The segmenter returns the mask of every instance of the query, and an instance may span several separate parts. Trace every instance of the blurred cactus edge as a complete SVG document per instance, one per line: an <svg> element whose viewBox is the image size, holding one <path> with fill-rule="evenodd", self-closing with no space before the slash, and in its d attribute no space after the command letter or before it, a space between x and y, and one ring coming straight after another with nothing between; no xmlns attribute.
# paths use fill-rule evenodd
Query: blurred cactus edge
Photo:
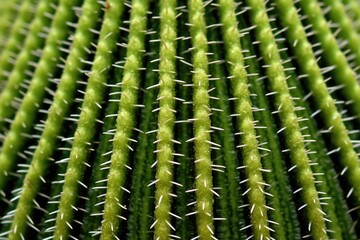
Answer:
<svg viewBox="0 0 360 240"><path fill-rule="evenodd" d="M177 240L298 240L302 239L325 240L356 240L360 238L360 0L40 0L0 0L0 240L124 240Z"/></svg>

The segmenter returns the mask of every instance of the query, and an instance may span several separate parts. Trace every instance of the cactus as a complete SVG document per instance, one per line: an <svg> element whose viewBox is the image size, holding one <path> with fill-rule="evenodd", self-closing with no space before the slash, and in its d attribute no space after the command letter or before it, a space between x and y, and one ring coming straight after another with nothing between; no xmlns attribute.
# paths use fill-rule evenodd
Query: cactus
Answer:
<svg viewBox="0 0 360 240"><path fill-rule="evenodd" d="M360 80L360 3L355 0L211 0L207 1L145 0L0 0L0 239L102 239L243 239L359 239L360 235Z"/></svg>

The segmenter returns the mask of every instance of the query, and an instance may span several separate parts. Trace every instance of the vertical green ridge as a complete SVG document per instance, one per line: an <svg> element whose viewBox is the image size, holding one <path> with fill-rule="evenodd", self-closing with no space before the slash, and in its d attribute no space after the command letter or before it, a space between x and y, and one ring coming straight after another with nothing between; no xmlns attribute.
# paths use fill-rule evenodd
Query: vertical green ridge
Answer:
<svg viewBox="0 0 360 240"><path fill-rule="evenodd" d="M302 188L301 194L307 210L307 215L310 226L310 231L314 239L326 239L327 237L323 213L322 213L318 194L316 190L312 172L309 165L309 161L305 147L291 96L288 87L284 71L274 37L272 33L268 18L264 1L260 0L248 0L247 2L250 8L251 19L256 28L256 35L259 42L260 48L267 70L267 74L271 88L275 93L275 104L278 108L280 120L285 128L286 142L287 146L290 150L290 156L293 164L296 165L296 173L299 183Z"/></svg>
<svg viewBox="0 0 360 240"><path fill-rule="evenodd" d="M259 136L259 141L266 144L260 147L263 149L262 160L265 181L272 186L267 190L270 195L266 196L270 206L273 210L268 212L269 223L271 223L271 229L273 229L272 235L274 239L296 239L300 237L299 222L296 213L295 205L293 199L293 195L284 162L286 157L282 155L280 140L278 139L275 122L271 113L271 104L266 98L263 83L258 81L260 80L255 77L248 77L252 85L252 93L257 95L253 97L253 104L257 107L257 111L254 114L254 119L256 119L258 128L256 129ZM255 70L249 70L253 67L249 66L248 71L249 74L258 73L259 69Z"/></svg>
<svg viewBox="0 0 360 240"><path fill-rule="evenodd" d="M177 31L176 30L176 0L160 0L160 53L159 76L159 110L157 134L157 146L156 173L155 212L155 222L154 239L160 240L169 238L173 227L170 222L171 214L172 193L174 160L174 141L175 103L175 66L176 44Z"/></svg>
<svg viewBox="0 0 360 240"><path fill-rule="evenodd" d="M104 194L106 191L103 186L104 186L104 179L106 179L108 172L106 163L110 160L109 152L111 152L112 147L110 142L113 136L112 129L116 122L116 117L112 115L115 115L118 109L118 104L115 102L109 101L114 98L110 98L108 103L106 107L104 123L101 129L102 133L99 140L99 144L96 150L94 161L92 165L93 170L92 170L90 182L88 186L88 200L85 207L86 211L84 218L84 222L88 222L82 229L81 235L81 239L85 239L99 235L100 233L99 229L101 225L103 205L99 204L105 199ZM120 86L116 86L110 88L109 95L120 90Z"/></svg>
<svg viewBox="0 0 360 240"><path fill-rule="evenodd" d="M298 116L308 120L300 122L303 136L306 136L307 142L307 149L309 153L309 158L312 163L312 169L316 174L317 190L321 195L320 199L323 211L326 213L326 222L329 238L334 239L356 239L356 236L350 230L353 223L350 217L345 213L349 210L344 197L344 193L341 189L338 181L337 174L334 169L334 164L331 158L327 155L328 151L323 139L324 137L317 133L317 127L311 107L307 102L301 101L305 96L300 81L294 77L290 77L288 81L290 87L294 87L291 91L293 97L300 99L296 103L300 110L298 112Z"/></svg>
<svg viewBox="0 0 360 240"><path fill-rule="evenodd" d="M154 185L148 186L152 179L154 179L155 166L153 165L156 160L156 155L152 153L156 150L156 145L152 143L156 142L156 134L152 132L157 123L157 114L154 114L153 109L153 105L156 100L156 94L158 93L158 89L153 87L158 81L158 74L153 70L159 65L151 60L147 66L147 70L145 86L147 88L143 100L144 107L141 112L140 124L139 128L142 133L139 133L137 142L138 150L135 150L134 157L134 166L132 179L131 192L129 207L128 232L128 238L131 239L138 240L136 239L146 240L153 237L153 232L149 230L153 221L153 212L150 211L154 208L154 200L151 192L154 192ZM151 50L152 48L157 43L151 43L149 47ZM156 36L150 36L153 38ZM145 151L141 149L147 149Z"/></svg>
<svg viewBox="0 0 360 240"><path fill-rule="evenodd" d="M92 143L96 128L96 120L100 110L104 95L105 87L108 78L107 73L111 67L112 52L116 46L118 38L120 21L123 11L123 3L120 1L108 1L107 9L105 7L105 14L101 29L96 52L90 73L83 102L81 107L81 111L74 138L67 169L65 175L64 183L62 191L56 220L54 236L55 239L65 239L69 238L70 227L73 219L75 205L77 200L78 187L82 180L89 154L89 148Z"/></svg>
<svg viewBox="0 0 360 240"><path fill-rule="evenodd" d="M39 227L40 232L37 234L36 239L38 240L53 239L54 223L56 220L56 214L58 209L58 205L61 194L62 186L62 182L64 178L64 174L66 170L67 163L63 160L69 158L69 150L72 144L72 141L69 140L65 141L61 141L57 147L67 149L66 151L57 150L54 155L57 153L60 154L53 159L48 159L55 163L55 165L47 174L52 177L46 178L47 181L51 181L51 188L47 194L45 194L42 192L38 194L47 198L46 204L44 207L45 212L41 217ZM62 136L64 138L71 138L76 130L76 125L72 125L69 132ZM55 172L57 174L52 174Z"/></svg>
<svg viewBox="0 0 360 240"><path fill-rule="evenodd" d="M287 52L281 52L281 57L284 62L284 67L289 70L289 76L287 80L292 98L293 97L297 115L301 120L299 123L304 140L309 159L311 163L311 168L314 173L316 188L319 194L320 203L325 214L328 238L333 239L342 239L342 235L341 230L333 201L327 201L331 197L330 192L337 189L330 189L329 184L334 187L337 180L332 167L334 167L330 161L329 156L326 155L326 148L323 144L321 149L320 147L323 142L322 136L313 131L316 126L315 118L316 114L308 102L303 101L305 94L303 91L303 82L299 81L298 73L297 73L291 69L296 69L292 63L292 62L284 60L290 58ZM280 48L286 48L283 42L278 43ZM344 205L344 202L338 202L336 203ZM345 221L342 225L346 225Z"/></svg>
<svg viewBox="0 0 360 240"><path fill-rule="evenodd" d="M125 63L122 81L122 91L120 99L118 116L117 117L116 132L114 137L110 168L107 183L107 188L102 225L102 231L100 239L104 240L109 239L113 239L117 234L119 222L120 208L119 204L121 204L124 196L122 187L124 186L125 178L125 173L129 152L129 140L133 131L134 126L136 106L138 98L138 91L140 80L140 70L142 65L147 18L146 14L149 6L149 1L133 0L131 4L130 29Z"/></svg>
<svg viewBox="0 0 360 240"><path fill-rule="evenodd" d="M208 50L207 46L206 29L206 25L204 17L204 3L200 0L190 0L188 3L188 15L189 19L191 40L193 48L192 53L193 78L192 76L193 88L194 139L195 163L196 214L197 222L197 232L199 239L210 239L214 235L213 210L213 200L212 164L210 152L211 146L210 129L211 123L209 115L210 113L209 99L208 66L208 59L206 55Z"/></svg>
<svg viewBox="0 0 360 240"><path fill-rule="evenodd" d="M138 132L136 140L137 141L133 156L133 166L130 189L131 195L129 198L129 204L128 208L129 216L126 224L127 228L127 238L137 240L146 240L153 237L153 228L150 228L154 221L154 197L155 185L148 186L155 177L155 167L156 155L154 154L156 150L156 133L154 127L156 130L158 114L153 112L154 108L158 104L157 100L158 88L158 67L159 53L153 50L159 48L159 20L153 18L149 20L148 25L153 27L151 28L147 43L145 46L146 55L144 59L144 67L146 70L142 75L147 79L140 84L143 94L140 104L144 106L141 111L138 121ZM159 3L153 3L157 8L151 13L157 16L159 9ZM152 3L149 9L152 9Z"/></svg>
<svg viewBox="0 0 360 240"><path fill-rule="evenodd" d="M222 25L222 30L227 60L229 64L230 80L232 88L232 93L235 98L235 113L238 114L238 129L241 134L240 136L242 148L244 166L247 179L249 204L254 238L259 239L267 239L270 235L268 225L267 213L264 190L264 182L261 171L262 166L258 149L258 141L256 135L252 111L252 105L248 85L247 74L245 68L240 42L240 34L237 25L234 2L231 0L221 0L219 3L220 16Z"/></svg>
<svg viewBox="0 0 360 240"><path fill-rule="evenodd" d="M272 234L274 239L295 239L300 238L299 220L296 215L296 210L287 170L285 164L287 157L282 152L282 146L274 117L272 113L272 103L271 92L269 93L268 87L264 79L264 74L259 65L258 54L255 50L256 42L251 37L250 32L246 31L241 35L241 41L243 48L247 50L243 52L245 59L252 98L253 105L258 109L253 109L254 113L254 118L258 121L256 130L259 136L259 142L268 143L262 147L272 151L262 154L262 163L265 169L272 170L264 175L265 181L272 185L268 190L273 197L267 196L268 201L274 205L274 207L279 206L276 211L269 211L269 222L276 233ZM244 21L247 15L243 14L238 15L239 26L246 28L247 24Z"/></svg>
<svg viewBox="0 0 360 240"><path fill-rule="evenodd" d="M239 233L239 228L244 227L244 217L243 208L238 208L244 204L244 200L241 194L238 180L241 177L237 168L239 164L239 160L236 153L236 146L234 134L235 130L232 120L232 112L231 95L229 90L230 86L229 81L227 81L226 66L225 62L221 61L225 55L222 50L223 42L217 37L221 26L217 26L218 19L215 14L217 8L210 8L206 13L215 17L208 17L208 24L215 27L207 29L209 44L209 59L211 64L209 64L209 71L212 81L209 82L210 91L210 105L213 110L211 117L212 125L212 138L215 143L219 145L211 154L213 159L213 178L214 184L220 197L215 198L214 211L214 215L217 221L215 221L215 233L218 238L223 239L246 239L245 235Z"/></svg>
<svg viewBox="0 0 360 240"><path fill-rule="evenodd" d="M194 206L189 204L195 201L195 195L192 193L186 191L193 188L194 176L194 170L193 163L194 159L193 150L193 142L188 142L189 136L193 134L192 128L192 124L189 120L192 116L192 105L190 104L193 90L191 86L192 76L191 72L192 68L190 65L177 60L177 72L182 74L178 76L180 78L176 87L176 91L181 99L185 101L177 101L176 105L178 113L177 118L178 120L175 125L175 130L176 138L182 143L174 145L176 152L180 154L178 157L178 161L181 165L176 168L176 182L180 183L183 187L176 188L176 193L177 197L174 202L177 206L176 213L181 219L175 218L175 228L177 229L177 233L181 239L191 239L196 234L196 219L195 215L188 215ZM191 54L187 51L191 46L191 40L186 40L189 34L186 25L188 18L186 8L180 10L181 14L178 18L178 34L183 39L178 41L177 55L184 59L190 59Z"/></svg>
<svg viewBox="0 0 360 240"><path fill-rule="evenodd" d="M118 102L119 94L121 94L121 84L118 80L122 74L123 70L118 64L121 62L116 62L111 65L115 68L109 70L109 74L113 74L114 78L109 78L106 85L109 89L106 93L104 100L105 110L101 112L99 118L103 118L103 123L101 129L101 133L99 137L92 164L91 176L89 180L88 189L88 198L85 205L86 213L85 211L84 221L89 223L81 229L80 239L94 237L100 235L101 231L100 230L103 213L102 213L106 190L106 178L108 174L109 164L111 154L112 146L111 142L115 133L114 132L114 127L116 123L116 118L118 110ZM113 58L116 59L118 55L122 59L125 55L126 48L122 48L114 51L115 54ZM122 36L121 29L119 35Z"/></svg>
<svg viewBox="0 0 360 240"><path fill-rule="evenodd" d="M213 165L214 186L218 189L217 191L221 197L215 200L215 204L218 199L220 208L214 207L215 217L220 218L215 224L218 237L226 239L232 238L237 239L245 239L245 235L239 234L239 228L243 227L244 219L243 209L238 207L244 204L240 193L238 180L240 176L237 168L238 164L238 160L236 152L235 140L233 135L234 129L231 120L231 110L229 104L230 103L226 75L224 71L224 64L219 63L209 66L210 73L215 80L210 82L210 86L215 88L212 92L212 97L211 106L222 111L216 111L211 117L214 127L213 139L216 144L221 144L221 148L212 151ZM214 58L219 59L219 53L217 52L218 46L214 44L210 48L213 53Z"/></svg>

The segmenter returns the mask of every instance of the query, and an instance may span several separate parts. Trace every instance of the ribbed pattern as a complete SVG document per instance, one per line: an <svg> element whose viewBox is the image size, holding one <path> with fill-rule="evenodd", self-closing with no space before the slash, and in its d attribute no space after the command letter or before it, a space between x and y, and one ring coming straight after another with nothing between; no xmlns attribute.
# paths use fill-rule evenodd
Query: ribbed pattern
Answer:
<svg viewBox="0 0 360 240"><path fill-rule="evenodd" d="M0 239L100 239L104 240L117 239L243 239L358 239L360 235L359 219L360 213L360 139L359 116L360 111L359 56L359 4L354 0L273 0L219 1L185 0L133 0L129 1L103 0L3 1L0 7Z"/></svg>

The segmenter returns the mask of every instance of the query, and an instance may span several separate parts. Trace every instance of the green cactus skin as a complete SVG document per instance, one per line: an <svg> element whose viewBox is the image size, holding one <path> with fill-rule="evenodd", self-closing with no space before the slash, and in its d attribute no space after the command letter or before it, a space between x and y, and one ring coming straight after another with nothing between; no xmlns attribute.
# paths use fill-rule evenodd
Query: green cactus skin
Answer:
<svg viewBox="0 0 360 240"><path fill-rule="evenodd" d="M27 239L144 239L164 240L169 239L265 239L360 239L360 202L360 79L360 4L355 0L208 0L131 0L127 1L105 0L0 0L0 239L18 240Z"/></svg>
<svg viewBox="0 0 360 240"><path fill-rule="evenodd" d="M0 11L0 28L0 32L2 32L3 33L0 40L0 48L2 51L5 46L7 38L10 33L13 22L13 19L15 19L19 9L18 5L20 1L13 1L7 0L9 1L2 1L3 6Z"/></svg>
<svg viewBox="0 0 360 240"><path fill-rule="evenodd" d="M0 124L0 128L4 128L6 126L5 119L13 117L17 109L12 106L12 102L17 98L21 97L20 87L25 81L28 76L33 76L34 69L31 65L36 64L39 60L39 56L33 53L35 50L44 48L45 38L40 38L39 35L43 32L45 28L49 28L50 23L49 19L55 13L54 4L58 4L58 1L40 1L36 9L36 14L29 27L29 35L26 39L23 47L19 53L13 66L11 65L1 67L2 71L8 71L5 69L12 67L14 71L11 71L7 78L6 84L0 95L1 109ZM8 59L7 52L5 49L1 55L4 59ZM19 44L20 40L15 44ZM9 50L9 47L5 48ZM0 79L5 79L4 77Z"/></svg>

